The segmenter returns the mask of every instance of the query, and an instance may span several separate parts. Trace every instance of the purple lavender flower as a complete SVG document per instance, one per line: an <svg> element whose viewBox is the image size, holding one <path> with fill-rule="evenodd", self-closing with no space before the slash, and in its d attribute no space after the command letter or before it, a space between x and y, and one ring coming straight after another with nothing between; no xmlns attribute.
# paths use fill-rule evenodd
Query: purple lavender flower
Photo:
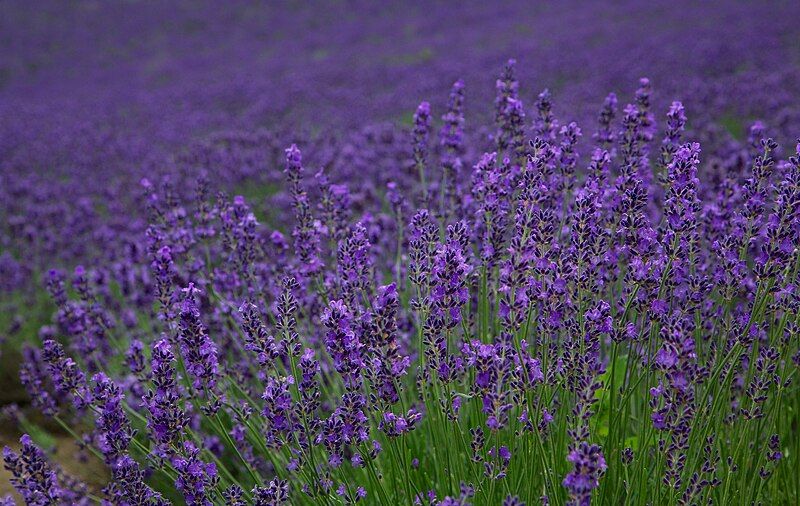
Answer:
<svg viewBox="0 0 800 506"><path fill-rule="evenodd" d="M455 190L454 185L458 182L461 171L461 157L464 153L464 82L459 79L453 84L447 104L447 112L442 118L443 125L439 136L443 151L442 160L442 179L444 199L448 202L452 199L452 194Z"/></svg>
<svg viewBox="0 0 800 506"><path fill-rule="evenodd" d="M431 282L429 275L435 253L438 231L427 209L420 209L413 217L409 226L409 264L408 271L410 281L414 284L425 294Z"/></svg>
<svg viewBox="0 0 800 506"><path fill-rule="evenodd" d="M136 375L140 375L145 371L146 363L144 355L144 344L139 339L133 339L127 352L126 353L126 362L131 372Z"/></svg>
<svg viewBox="0 0 800 506"><path fill-rule="evenodd" d="M509 212L510 205L508 199L509 187L508 172L505 168L496 166L496 153L485 153L474 167L471 193L477 204L475 223L479 226L481 238L481 260L491 269L501 253L506 231L506 218Z"/></svg>
<svg viewBox="0 0 800 506"><path fill-rule="evenodd" d="M572 122L561 128L559 132L562 138L559 148L559 170L561 177L560 184L555 189L560 191L565 190L570 191L574 187L575 181L575 170L579 155L576 152L576 146L580 137L582 136L582 132L575 122Z"/></svg>
<svg viewBox="0 0 800 506"><path fill-rule="evenodd" d="M223 491L223 498L228 506L247 506L247 503L244 498L244 492L242 488L238 485L231 485Z"/></svg>
<svg viewBox="0 0 800 506"><path fill-rule="evenodd" d="M518 94L519 84L514 74L515 72L516 60L509 59L495 85L496 94L495 103L495 122L498 128L495 138L496 148L498 153L503 153L510 145L511 139L514 134L511 123L511 119L508 114L511 100L518 100Z"/></svg>
<svg viewBox="0 0 800 506"><path fill-rule="evenodd" d="M279 356L279 351L274 338L269 332L262 320L258 308L255 304L246 302L240 306L239 311L242 317L242 325L245 335L245 349L256 354L257 363L262 367L267 367L273 360Z"/></svg>
<svg viewBox="0 0 800 506"><path fill-rule="evenodd" d="M467 278L472 268L463 257L461 242L451 232L451 239L444 244L439 245L431 267L432 281L430 296L430 312L422 330L425 357L427 361L426 367L445 382L452 380L458 372L461 362L447 351L451 344L451 334L462 322L461 308L468 302L469 291L467 287Z"/></svg>
<svg viewBox="0 0 800 506"><path fill-rule="evenodd" d="M352 327L352 316L342 300L331 301L322 316L322 321L328 330L325 336L325 346L333 361L333 365L344 381L345 388L350 391L357 390L361 387L363 369L365 365L363 354L363 345Z"/></svg>
<svg viewBox="0 0 800 506"><path fill-rule="evenodd" d="M58 398L54 397L53 393L49 387L52 383L49 368L43 357L42 351L38 348L25 345L22 349L23 360L20 366L20 382L25 388L32 403L33 407L41 411L45 415L50 416L58 412Z"/></svg>
<svg viewBox="0 0 800 506"><path fill-rule="evenodd" d="M464 148L463 144L464 140L464 116L463 112L464 100L464 85L463 81L459 80L453 84L448 101L447 113L442 116L443 126L440 134L441 144L445 152L445 156L443 160L444 170L454 178L458 176L460 165L460 161L459 156L463 154Z"/></svg>
<svg viewBox="0 0 800 506"><path fill-rule="evenodd" d="M556 139L556 134L559 129L559 125L552 112L552 98L549 89L544 89L538 96L536 101L537 117L534 123L534 132L536 137L547 142L554 142Z"/></svg>
<svg viewBox="0 0 800 506"><path fill-rule="evenodd" d="M451 330L461 323L461 307L468 301L467 277L471 271L471 266L467 263L460 245L452 240L438 247L434 258L431 272L434 282L431 292L433 311L432 316L441 320L444 327Z"/></svg>
<svg viewBox="0 0 800 506"><path fill-rule="evenodd" d="M320 202L318 206L321 212L323 221L327 228L327 235L337 241L341 241L344 237L347 230L350 219L350 213L351 197L347 186L340 184L331 184L326 174L322 170L314 176L318 183L321 195Z"/></svg>
<svg viewBox="0 0 800 506"><path fill-rule="evenodd" d="M5 468L12 474L11 483L27 505L44 506L59 504L64 493L59 486L56 473L48 462L44 452L34 444L30 436L26 434L21 437L22 450L18 453L6 446L3 450L3 457Z"/></svg>
<svg viewBox="0 0 800 506"><path fill-rule="evenodd" d="M413 119L414 123L413 136L413 149L415 165L424 170L427 161L428 141L428 137L430 129L430 123L431 117L430 104L427 102L421 102L417 108Z"/></svg>
<svg viewBox="0 0 800 506"><path fill-rule="evenodd" d="M669 168L668 181L669 188L665 200L665 213L669 230L676 235L692 232L696 226L696 215L699 210L699 203L695 193L698 182L696 174L699 161L699 145L695 143L683 146L676 153ZM666 240L671 241L674 235L669 235Z"/></svg>
<svg viewBox="0 0 800 506"><path fill-rule="evenodd" d="M124 400L121 389L107 376L103 373L98 373L93 376L92 380L95 385L93 392L94 402L97 408L96 417L96 424L98 432L98 446L109 464L113 467L120 456L126 452L131 440L135 436L135 432L132 428L123 407Z"/></svg>
<svg viewBox="0 0 800 506"><path fill-rule="evenodd" d="M412 408L404 415L396 415L390 412L384 413L383 418L379 425L380 429L389 437L396 437L414 430L423 415Z"/></svg>
<svg viewBox="0 0 800 506"><path fill-rule="evenodd" d="M568 455L567 460L573 464L573 470L565 477L563 484L570 496L568 504L576 506L588 506L591 502L591 492L599 486L599 479L604 473L607 468L606 462L599 446L582 442Z"/></svg>
<svg viewBox="0 0 800 506"><path fill-rule="evenodd" d="M685 115L685 110L681 102L675 101L672 104L667 115L667 130L662 142L660 160L660 165L664 167L668 166L672 157L679 147L681 136L685 128L687 119Z"/></svg>
<svg viewBox="0 0 800 506"><path fill-rule="evenodd" d="M612 128L612 124L616 115L618 102L617 97L614 93L610 93L606 97L602 108L598 115L598 130L593 136L601 149L609 149L615 143L616 135Z"/></svg>
<svg viewBox="0 0 800 506"><path fill-rule="evenodd" d="M215 386L218 373L218 364L217 349L215 343L210 339L205 326L200 319L200 314L195 302L195 294L196 290L193 283L189 283L188 287L184 289L185 295L180 309L178 341L186 369L189 374L193 379L193 387L198 390L209 389Z"/></svg>
<svg viewBox="0 0 800 506"><path fill-rule="evenodd" d="M219 480L215 464L203 462L199 457L200 450L189 441L184 441L182 454L173 458L171 462L178 474L175 480L175 486L181 492L188 506L212 506L211 491L217 484Z"/></svg>
<svg viewBox="0 0 800 506"><path fill-rule="evenodd" d="M293 233L295 253L297 258L299 271L306 276L313 276L323 267L319 255L319 235L315 227L308 196L303 187L301 179L303 170L301 152L293 143L286 151L286 168L284 172L290 185L290 190L293 201L296 222Z"/></svg>
<svg viewBox="0 0 800 506"><path fill-rule="evenodd" d="M789 168L783 181L775 188L776 194L775 208L767 219L766 241L756 258L756 273L763 277L772 277L781 272L789 266L793 257L797 255L798 242L798 231L800 231L800 141L797 142L795 155L789 158Z"/></svg>
<svg viewBox="0 0 800 506"><path fill-rule="evenodd" d="M167 340L163 339L156 342L152 348L151 367L154 390L150 390L144 397L144 404L149 412L148 427L151 435L156 443L166 448L176 442L189 422L182 405L182 399L176 382L175 357Z"/></svg>
<svg viewBox="0 0 800 506"><path fill-rule="evenodd" d="M299 408L305 415L311 415L319 407L321 394L320 392L318 376L321 369L319 361L315 359L314 352L311 348L306 348L302 354L298 365L301 371L301 380L298 386L300 393L300 399Z"/></svg>
<svg viewBox="0 0 800 506"><path fill-rule="evenodd" d="M328 463L334 468L339 467L344 459L344 453L348 447L356 447L369 441L369 422L365 411L366 407L366 397L355 391L345 393L342 397L340 403L328 419L324 421L321 433L317 437L317 442L324 445L329 454Z"/></svg>
<svg viewBox="0 0 800 506"><path fill-rule="evenodd" d="M163 312L168 312L172 302L173 280L175 275L174 268L174 264L171 251L169 247L165 245L160 248L155 252L151 267L155 278L156 288L156 294L161 306Z"/></svg>
<svg viewBox="0 0 800 506"><path fill-rule="evenodd" d="M294 379L290 377L277 378L269 377L262 398L264 402L262 413L267 422L267 431L265 438L270 445L279 446L285 440L289 439L289 435L295 430L297 423L292 397L290 391L290 385L294 384Z"/></svg>
<svg viewBox="0 0 800 506"><path fill-rule="evenodd" d="M74 360L66 355L62 345L52 340L48 340L43 343L43 359L47 362L51 380L57 393L68 397L76 409L83 410L91 400L91 392L87 384L86 376Z"/></svg>
<svg viewBox="0 0 800 506"><path fill-rule="evenodd" d="M130 506L136 505L151 506L166 506L170 503L146 484L144 472L136 461L128 455L124 455L111 465L112 480L103 492L110 497L114 504Z"/></svg>
<svg viewBox="0 0 800 506"><path fill-rule="evenodd" d="M253 490L254 502L254 506L279 506L289 501L289 483L283 480L275 479L270 481L266 487L255 487Z"/></svg>
<svg viewBox="0 0 800 506"><path fill-rule="evenodd" d="M345 240L339 243L337 255L339 276L342 286L342 296L347 303L352 306L359 300L363 298L372 277L371 270L370 244L366 229L362 223L358 222L351 229Z"/></svg>
<svg viewBox="0 0 800 506"><path fill-rule="evenodd" d="M397 334L397 315L399 307L397 288L395 284L378 287L377 301L373 305L374 309L366 333L366 343L368 350L368 362L371 366L367 373L379 397L384 401L391 404L398 402L400 393L397 388L402 382L403 377L411 363L410 357L402 354Z"/></svg>

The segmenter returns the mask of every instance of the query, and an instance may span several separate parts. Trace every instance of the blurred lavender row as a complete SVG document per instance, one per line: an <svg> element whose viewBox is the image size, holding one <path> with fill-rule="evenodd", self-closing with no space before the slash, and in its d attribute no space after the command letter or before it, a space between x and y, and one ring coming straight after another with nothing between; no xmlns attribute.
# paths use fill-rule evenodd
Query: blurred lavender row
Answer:
<svg viewBox="0 0 800 506"><path fill-rule="evenodd" d="M522 98L530 105L545 87L559 103L558 115L587 125L607 92L631 93L639 76L651 78L654 107L663 111L672 99L680 99L692 113L690 128L720 146L732 139L743 140L749 123L763 117L768 131L784 145L799 128L800 56L797 2L751 3L639 2L569 2L546 6L514 1L497 5L480 2L387 5L353 2L319 5L283 1L270 5L235 2L115 3L89 2L5 2L0 22L2 61L0 68L0 135L2 247L19 261L24 248L24 274L14 274L13 260L2 257L3 284L18 286L30 271L109 253L108 236L143 231L135 184L145 174L168 175L179 188L184 175L206 169L211 180L228 188L246 180L250 185L264 166L274 164L275 146L321 139L327 150L306 150L317 165L341 157L369 158L376 144L406 149L399 130L368 126L386 122L409 126L415 104L426 98L441 112L450 83L460 78L468 85L468 132L489 117L495 72L509 56L517 59ZM345 177L352 163L331 166L332 177Z"/></svg>

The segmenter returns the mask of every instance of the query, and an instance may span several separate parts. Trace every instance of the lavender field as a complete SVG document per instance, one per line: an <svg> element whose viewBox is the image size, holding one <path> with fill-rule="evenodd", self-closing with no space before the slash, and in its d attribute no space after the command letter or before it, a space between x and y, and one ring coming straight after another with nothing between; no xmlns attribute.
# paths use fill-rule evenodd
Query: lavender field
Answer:
<svg viewBox="0 0 800 506"><path fill-rule="evenodd" d="M0 505L494 505L800 505L800 2L791 1L405 2L41 1L0 3L0 442Z"/></svg>

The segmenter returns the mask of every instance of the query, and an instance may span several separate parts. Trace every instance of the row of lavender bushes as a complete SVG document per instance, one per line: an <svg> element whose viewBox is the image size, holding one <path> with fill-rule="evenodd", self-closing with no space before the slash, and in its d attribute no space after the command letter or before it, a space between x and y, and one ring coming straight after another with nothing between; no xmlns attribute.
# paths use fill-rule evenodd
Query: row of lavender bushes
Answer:
<svg viewBox="0 0 800 506"><path fill-rule="evenodd" d="M459 77L469 85L467 131L491 125L494 71L508 56L517 55L519 78L528 85L519 93L529 107L544 86L558 98L558 114L587 127L594 119L598 103L607 92L631 93L639 76L648 75L657 86L652 107L661 114L678 98L691 112L692 127L708 158L731 136L743 143L750 122L764 118L772 135L787 149L800 129L800 90L799 3L790 1L738 2L694 2L683 0L537 3L516 0L499 4L465 0L455 9L447 3L413 2L391 5L362 2L325 5L212 1L148 3L40 0L9 0L0 19L0 121L0 336L17 342L30 334L30 305L51 307L18 292L40 285L50 267L71 269L78 264L110 269L134 256L148 222L134 185L144 176L156 181L168 174L175 189L191 188L199 168L207 169L214 188L245 195L257 214L266 203L240 186L279 182L278 163L284 148L297 141L313 169L330 163L331 145L312 145L302 130L330 138L340 159L330 166L330 176L355 188L353 174L366 175L382 188L387 178L376 168L406 163L409 141L395 129L366 127L385 120L410 126L414 108L425 97L438 112L445 108L448 86ZM495 149L482 142L468 142L465 157L472 164L483 151ZM381 158L390 143L403 160ZM16 316L23 321L20 336L8 329ZM735 150L725 145L720 157Z"/></svg>
<svg viewBox="0 0 800 506"><path fill-rule="evenodd" d="M169 180L142 180L139 204L147 212L146 248L130 241L131 252L109 261L112 270L77 267L72 274L51 270L46 285L57 310L55 324L40 329L41 344L24 347L20 377L35 408L61 426L110 469L109 485L97 491L64 474L26 434L19 449L3 451L14 487L27 504L386 504L778 504L798 501L798 300L800 217L800 153L767 137L763 125L754 124L745 144L723 143L708 154L686 134L687 113L678 101L662 112L652 109L650 81L642 79L631 103L621 107L613 93L604 100L597 124L587 131L555 118L549 92L540 93L534 107L524 108L511 60L497 81L494 124L465 135L463 82L456 82L440 120L425 102L417 108L410 135L374 130L371 155L322 146L312 169L294 143L281 155L257 159L270 184L285 188L274 201L286 207L257 217L246 198L218 192L204 175L190 174L191 192ZM360 169L333 180L330 168L350 164ZM379 170L360 170L365 160L383 164ZM27 416L6 409L24 428Z"/></svg>

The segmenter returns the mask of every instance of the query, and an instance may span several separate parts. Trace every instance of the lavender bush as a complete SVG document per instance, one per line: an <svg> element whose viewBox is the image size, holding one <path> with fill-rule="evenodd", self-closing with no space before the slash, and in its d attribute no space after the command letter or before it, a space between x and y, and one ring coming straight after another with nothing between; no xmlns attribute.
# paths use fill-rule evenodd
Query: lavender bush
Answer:
<svg viewBox="0 0 800 506"><path fill-rule="evenodd" d="M32 410L5 409L26 430L34 410L49 420L106 467L110 479L105 487L89 487L64 471L43 442L28 434L2 454L17 496L27 504L211 505L350 504L412 505L655 504L793 504L800 500L798 415L800 222L800 141L790 141L793 108L778 126L756 120L739 139L721 133L717 104L700 106L702 92L686 88L700 112L679 101L665 102L657 79L631 78L624 95L597 93L593 122L562 120L560 99L575 100L578 92L531 91L516 60L496 61L494 85L474 95L495 94L470 116L472 80L455 78L411 110L409 127L374 124L344 136L292 134L290 128L216 133L157 167L155 152L140 153L151 162L119 172L108 189L91 186L84 200L69 202L58 185L36 184L42 174L24 175L26 139L4 159L6 251L0 259L5 293L37 296L36 277L41 274L48 298L39 309L55 315L21 346L20 376ZM91 173L91 162L72 174Z"/></svg>

